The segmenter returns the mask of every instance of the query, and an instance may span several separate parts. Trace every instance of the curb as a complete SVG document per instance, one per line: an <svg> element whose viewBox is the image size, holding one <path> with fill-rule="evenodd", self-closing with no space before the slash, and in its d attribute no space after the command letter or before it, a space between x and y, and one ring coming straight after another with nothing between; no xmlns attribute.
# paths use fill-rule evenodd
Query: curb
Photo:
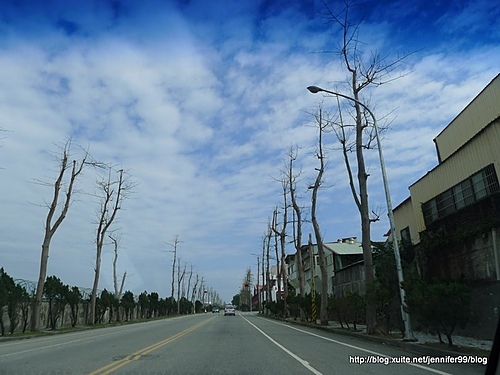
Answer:
<svg viewBox="0 0 500 375"><path fill-rule="evenodd" d="M456 357L468 355L457 351L448 350L430 347L417 342L408 342L396 339L393 339L376 336L372 336L361 333L343 330L326 326L317 325L275 317L260 314L260 316L302 326L335 333L337 334L354 337L366 341L374 342L400 348L418 354L435 357ZM484 368L486 367L481 363L475 363ZM488 354L484 357L488 358Z"/></svg>

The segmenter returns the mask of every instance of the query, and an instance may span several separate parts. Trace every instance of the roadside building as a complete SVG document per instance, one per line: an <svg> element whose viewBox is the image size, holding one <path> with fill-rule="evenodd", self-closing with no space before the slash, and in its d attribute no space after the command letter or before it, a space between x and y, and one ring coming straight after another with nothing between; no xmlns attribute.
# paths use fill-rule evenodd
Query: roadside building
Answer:
<svg viewBox="0 0 500 375"><path fill-rule="evenodd" d="M324 247L328 279L328 292L333 294L335 282L334 280L336 271L363 259L361 243L357 242L356 236L339 239L335 242L324 242ZM311 293L313 282L316 293L320 293L321 289L321 275L319 261L318 247L315 243L310 246L306 245L302 246L302 257L304 268L304 279L305 293ZM296 254L286 256L286 260L288 271L289 283L295 288L297 296L299 294L298 271L296 261L297 259Z"/></svg>
<svg viewBox="0 0 500 375"><path fill-rule="evenodd" d="M428 280L435 279L450 281L467 281L473 289L473 306L477 307L478 324L473 328L476 335L487 335L495 329L500 309L500 188L498 177L500 170L500 75L497 75L434 139L438 163L433 169L409 186L410 196L394 209L396 235L405 250L415 251L417 268L420 276Z"/></svg>

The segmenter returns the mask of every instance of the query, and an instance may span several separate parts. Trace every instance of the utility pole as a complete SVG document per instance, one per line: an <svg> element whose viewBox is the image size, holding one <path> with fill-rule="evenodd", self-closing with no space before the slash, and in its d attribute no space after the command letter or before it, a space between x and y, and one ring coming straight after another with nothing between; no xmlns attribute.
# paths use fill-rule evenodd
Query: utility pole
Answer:
<svg viewBox="0 0 500 375"><path fill-rule="evenodd" d="M314 270L315 266L314 255L314 251L310 232L309 237L309 245L311 268L311 296L312 300L311 305L311 319L313 324L316 324L317 318L316 294L315 283L315 272Z"/></svg>
<svg viewBox="0 0 500 375"><path fill-rule="evenodd" d="M259 276L260 268L260 259L261 258L257 257L257 283L256 288L258 300L258 311L262 310L261 309L261 303L259 286L260 280L260 274Z"/></svg>

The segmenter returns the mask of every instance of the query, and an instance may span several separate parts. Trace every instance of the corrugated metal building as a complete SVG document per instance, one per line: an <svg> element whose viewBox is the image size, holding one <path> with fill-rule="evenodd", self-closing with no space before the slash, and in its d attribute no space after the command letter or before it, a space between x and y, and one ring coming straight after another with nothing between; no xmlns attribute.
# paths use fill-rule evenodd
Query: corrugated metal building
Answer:
<svg viewBox="0 0 500 375"><path fill-rule="evenodd" d="M500 171L500 73L490 83L438 136L434 140L440 162L437 166L409 187L411 196L394 209L396 232L399 240L409 232L413 245L417 244L421 241L420 234L433 222L455 212L492 194L496 193L494 180Z"/></svg>
<svg viewBox="0 0 500 375"><path fill-rule="evenodd" d="M498 177L500 173L500 73L462 111L434 140L438 156L438 165L410 186L410 196L394 209L396 235L405 250L409 247L416 256L416 265L421 277L427 280L459 280L468 282L472 290L472 305L476 315L476 324L466 329L463 334L489 339L497 324L500 308L500 187Z"/></svg>

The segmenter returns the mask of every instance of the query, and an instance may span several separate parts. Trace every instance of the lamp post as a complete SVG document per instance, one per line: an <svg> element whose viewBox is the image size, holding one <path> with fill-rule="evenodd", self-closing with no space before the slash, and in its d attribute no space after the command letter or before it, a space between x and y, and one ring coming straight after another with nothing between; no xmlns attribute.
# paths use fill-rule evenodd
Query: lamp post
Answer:
<svg viewBox="0 0 500 375"><path fill-rule="evenodd" d="M317 324L317 314L316 297L315 274L315 269L316 263L314 254L314 250L312 242L312 236L310 232L309 234L308 245L310 257L311 277L311 318L313 325Z"/></svg>
<svg viewBox="0 0 500 375"><path fill-rule="evenodd" d="M340 93L328 90L315 86L310 86L306 88L313 94L320 92L323 92L350 100L360 105L369 113L373 120L376 137L384 187L389 220L391 233L393 238L393 243L394 251L401 302L401 313L405 328L404 340L409 341L415 341L411 327L410 318L405 308L405 291L401 286L404 280L401 263L399 248L395 229L395 225L393 212L388 183L383 155L377 123L375 116L371 110L363 103L356 99Z"/></svg>

